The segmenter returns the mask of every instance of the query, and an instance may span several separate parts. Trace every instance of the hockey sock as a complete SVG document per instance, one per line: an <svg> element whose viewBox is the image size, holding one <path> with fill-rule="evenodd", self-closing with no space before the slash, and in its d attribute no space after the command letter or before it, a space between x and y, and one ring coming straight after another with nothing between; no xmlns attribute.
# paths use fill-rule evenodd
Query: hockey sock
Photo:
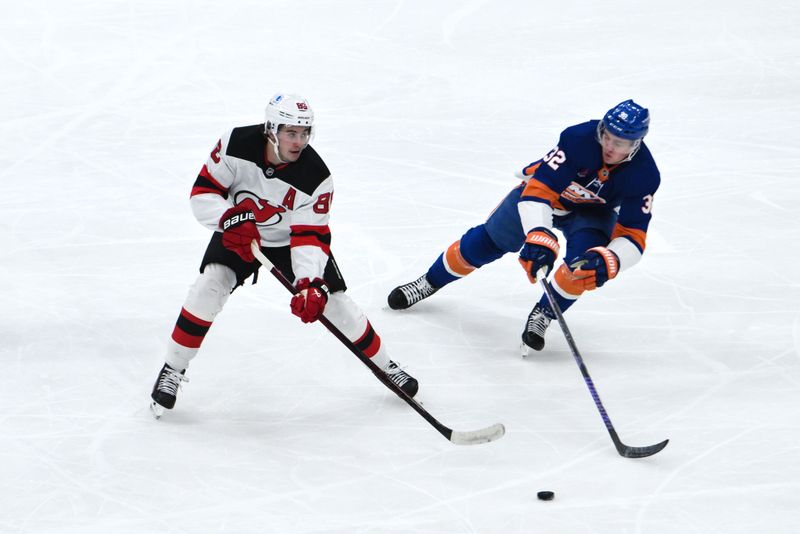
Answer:
<svg viewBox="0 0 800 534"><path fill-rule="evenodd" d="M173 369L180 370L186 369L201 345L216 316L222 309L236 283L236 276L233 270L220 264L209 264L199 276L190 290L175 325L167 350L165 360Z"/></svg>
<svg viewBox="0 0 800 534"><path fill-rule="evenodd" d="M382 345L380 336L375 331L363 312L353 300L343 292L335 292L330 294L324 314L334 325L368 357L383 370L389 363L389 358L386 350Z"/></svg>
<svg viewBox="0 0 800 534"><path fill-rule="evenodd" d="M485 229L485 225L480 225L467 231L461 239L451 244L445 252L438 257L426 274L428 280L434 287L438 288L463 277L484 265L496 260L505 254L491 239Z"/></svg>
<svg viewBox="0 0 800 534"><path fill-rule="evenodd" d="M556 271L552 279L551 284L554 290L554 294L556 301L562 312L566 312L577 300L584 291L583 288L571 282L571 279L564 274L569 272L567 265L563 263ZM538 303L546 309L550 310L549 302L546 295L542 295Z"/></svg>
<svg viewBox="0 0 800 534"><path fill-rule="evenodd" d="M358 348L380 368L385 369L389 363L389 357L381 342L381 338L373 328L371 324L367 320L366 328L362 336L358 339L354 341L354 345Z"/></svg>

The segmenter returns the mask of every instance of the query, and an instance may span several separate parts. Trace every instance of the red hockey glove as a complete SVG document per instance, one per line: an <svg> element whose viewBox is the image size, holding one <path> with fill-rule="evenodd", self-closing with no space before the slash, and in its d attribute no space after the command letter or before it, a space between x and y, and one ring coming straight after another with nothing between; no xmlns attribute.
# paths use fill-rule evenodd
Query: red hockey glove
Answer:
<svg viewBox="0 0 800 534"><path fill-rule="evenodd" d="M292 313L300 318L305 323L309 323L318 320L323 313L328 297L328 290L324 280L317 278L310 282L308 278L304 278L297 281L296 288L299 293L292 298L290 305Z"/></svg>
<svg viewBox="0 0 800 534"><path fill-rule="evenodd" d="M238 205L227 210L222 216L219 223L219 227L223 230L222 243L224 247L236 253L246 262L251 262L255 259L250 247L250 243L254 240L260 241L260 235L255 223L255 214L249 209L242 205Z"/></svg>
<svg viewBox="0 0 800 534"><path fill-rule="evenodd" d="M565 273L570 280L578 286L586 290L593 290L601 286L608 281L616 277L619 270L619 258L614 252L605 247L595 247L588 250L583 254L575 258L569 265L569 272Z"/></svg>
<svg viewBox="0 0 800 534"><path fill-rule="evenodd" d="M536 227L529 232L527 236L526 241L520 252L519 261L528 276L530 282L535 284L537 281L536 277L539 271L542 267L546 267L546 274L551 271L560 249L557 238L549 229L542 227Z"/></svg>

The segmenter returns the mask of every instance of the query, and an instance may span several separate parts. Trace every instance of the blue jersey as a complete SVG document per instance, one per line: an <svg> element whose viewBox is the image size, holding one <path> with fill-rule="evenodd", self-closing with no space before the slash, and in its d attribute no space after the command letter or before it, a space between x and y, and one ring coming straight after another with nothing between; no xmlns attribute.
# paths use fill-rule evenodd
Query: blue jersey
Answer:
<svg viewBox="0 0 800 534"><path fill-rule="evenodd" d="M607 209L617 211L618 215L612 238L627 238L641 253L645 250L646 233L650 221L653 198L660 183L660 175L650 151L643 141L632 160L613 165L603 164L602 149L597 138L598 119L566 128L561 134L558 145L543 158L525 167L522 172L528 180L519 202L537 202L547 204L556 215L587 209Z"/></svg>

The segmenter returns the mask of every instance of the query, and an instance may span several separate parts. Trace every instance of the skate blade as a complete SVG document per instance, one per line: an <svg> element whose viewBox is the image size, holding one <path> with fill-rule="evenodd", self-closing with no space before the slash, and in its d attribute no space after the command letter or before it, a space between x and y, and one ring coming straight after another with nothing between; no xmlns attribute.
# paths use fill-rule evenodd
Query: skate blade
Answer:
<svg viewBox="0 0 800 534"><path fill-rule="evenodd" d="M165 408L154 401L151 401L150 405L150 409L153 415L156 420L160 419L163 414L164 414Z"/></svg>
<svg viewBox="0 0 800 534"><path fill-rule="evenodd" d="M520 347L520 351L522 358L526 358L532 354L533 350L529 347L523 342L521 342Z"/></svg>

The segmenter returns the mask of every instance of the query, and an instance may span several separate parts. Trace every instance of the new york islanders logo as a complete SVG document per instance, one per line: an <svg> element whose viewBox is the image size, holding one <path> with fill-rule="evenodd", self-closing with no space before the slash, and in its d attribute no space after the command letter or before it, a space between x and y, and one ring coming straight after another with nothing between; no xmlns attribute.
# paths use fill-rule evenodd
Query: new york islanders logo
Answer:
<svg viewBox="0 0 800 534"><path fill-rule="evenodd" d="M240 191L235 196L234 201L236 205L242 205L247 207L254 213L256 224L260 226L272 226L280 223L283 217L282 214L286 212L286 208L282 206L274 206L266 200L260 198L250 191Z"/></svg>
<svg viewBox="0 0 800 534"><path fill-rule="evenodd" d="M605 204L606 200L599 196L599 192L603 185L594 179L589 185L583 186L573 181L559 196L566 200L576 204Z"/></svg>

